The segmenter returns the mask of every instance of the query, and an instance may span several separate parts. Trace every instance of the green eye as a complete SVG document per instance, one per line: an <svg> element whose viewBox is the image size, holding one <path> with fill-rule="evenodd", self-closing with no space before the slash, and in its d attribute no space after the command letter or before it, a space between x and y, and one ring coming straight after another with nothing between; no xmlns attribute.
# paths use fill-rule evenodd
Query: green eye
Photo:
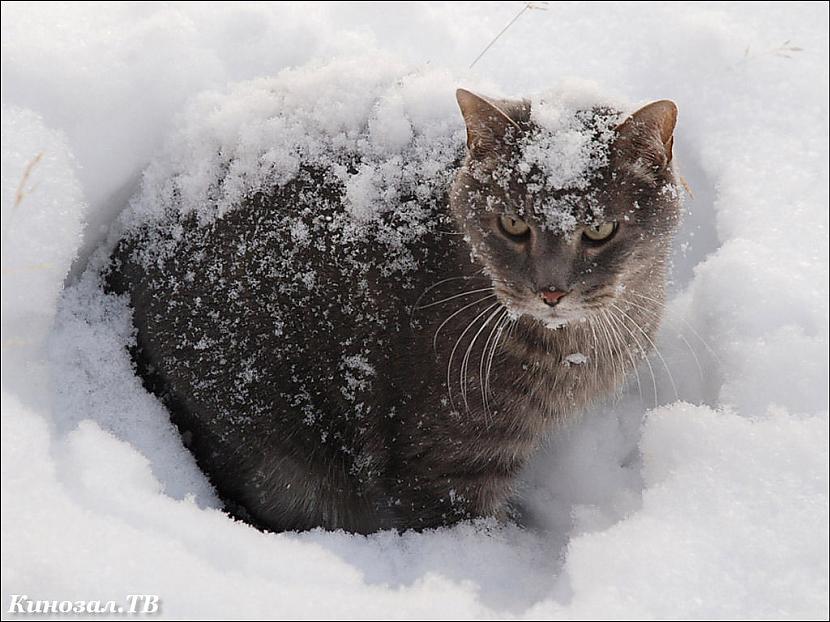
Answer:
<svg viewBox="0 0 830 622"><path fill-rule="evenodd" d="M615 232L617 228L617 222L607 222L598 225L586 227L583 230L583 236L592 242L600 242L609 239Z"/></svg>
<svg viewBox="0 0 830 622"><path fill-rule="evenodd" d="M500 216L500 224L502 229L510 236L519 237L524 236L529 231L529 227L526 222L514 216L505 214Z"/></svg>

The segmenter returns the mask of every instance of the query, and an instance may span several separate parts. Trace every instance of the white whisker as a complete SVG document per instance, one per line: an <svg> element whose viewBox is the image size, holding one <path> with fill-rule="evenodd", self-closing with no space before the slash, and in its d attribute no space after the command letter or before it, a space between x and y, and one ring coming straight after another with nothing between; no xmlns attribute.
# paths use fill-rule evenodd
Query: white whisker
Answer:
<svg viewBox="0 0 830 622"><path fill-rule="evenodd" d="M604 337L605 344L607 347L614 380L614 389L615 393L619 398L620 390L620 380L617 374L617 362L613 351L609 333L605 323L604 317L599 316L595 316L589 319L591 322L595 319L600 320L598 327Z"/></svg>
<svg viewBox="0 0 830 622"><path fill-rule="evenodd" d="M658 393L656 384L656 380L652 366L648 357L647 353L638 340L635 335L625 324L622 318L618 318L610 308L609 311L609 317L613 318L617 324L626 330L634 341L638 348L649 369L652 381L654 394L654 404L655 408L659 404Z"/></svg>
<svg viewBox="0 0 830 622"><path fill-rule="evenodd" d="M681 332L677 332L677 336L683 341L693 358L697 368L700 380L703 380L704 376L702 366L696 353L693 347ZM626 299L626 303L629 304L642 311L651 314L659 322L662 318L658 313L634 302L630 300Z"/></svg>
<svg viewBox="0 0 830 622"><path fill-rule="evenodd" d="M446 324L452 320L456 316L465 310L491 298L496 297L496 294L490 294L479 299L459 309L446 318L436 330L433 337L433 351L437 351L437 339L440 332Z"/></svg>
<svg viewBox="0 0 830 622"><path fill-rule="evenodd" d="M599 365L598 346L598 340L594 325L589 316L588 323L592 334L593 340L593 354L592 358L594 359L594 385L598 384L598 369Z"/></svg>
<svg viewBox="0 0 830 622"><path fill-rule="evenodd" d="M639 374L637 363L632 354L630 348L620 333L619 328L612 322L613 318L609 316L606 310L601 311L604 321L607 325L613 337L616 348L621 357L624 350L632 366L635 376L638 388L638 392L641 404L644 402L641 381Z"/></svg>
<svg viewBox="0 0 830 622"><path fill-rule="evenodd" d="M679 316L668 318L671 320L677 320L683 323L704 346L719 365L722 365L722 361L714 349L710 345L685 318ZM650 297L634 292L629 292L632 294L656 304L665 309L666 307L665 303Z"/></svg>
<svg viewBox="0 0 830 622"><path fill-rule="evenodd" d="M675 394L675 399L679 399L679 394L672 374L662 354L653 341L639 323L628 315L627 313L615 304L611 303L611 306L617 309L622 314L629 319L644 336L656 353L668 375L670 383Z"/></svg>
<svg viewBox="0 0 830 622"><path fill-rule="evenodd" d="M442 300L430 303L422 306L416 307L416 310L420 310L435 306L447 302L451 300L470 295L487 291L491 291L495 288L491 287L487 287L474 290L463 292L449 297Z"/></svg>
<svg viewBox="0 0 830 622"><path fill-rule="evenodd" d="M454 403L452 397L451 368L455 353L461 341L466 334L478 320L490 311L494 307L501 303L497 302L488 307L474 318L467 326L456 341L454 346L451 351L447 366L447 388L450 404L453 410L455 410Z"/></svg>
<svg viewBox="0 0 830 622"><path fill-rule="evenodd" d="M461 367L461 392L465 407L465 410L469 411L469 407L467 397L467 374L469 358L478 337L498 313L501 310L497 308L483 323L472 339L465 353ZM481 382L481 378L479 378L480 384Z"/></svg>
<svg viewBox="0 0 830 622"><path fill-rule="evenodd" d="M490 412L489 403L489 383L490 371L494 355L503 330L504 323L507 316L507 310L503 309L501 314L489 336L482 353L479 372L479 377L483 379L481 386L482 401L485 413L486 420ZM485 365L485 355L487 352L486 375L484 371ZM488 345L490 345L489 354L488 351ZM495 332L495 338L492 337Z"/></svg>
<svg viewBox="0 0 830 622"><path fill-rule="evenodd" d="M439 281L426 288L418 297L412 307L410 313L410 322L411 322L415 312L418 308L421 301L426 295L426 294L442 284L458 280L485 279L488 277L474 275L468 276L464 275L462 276L450 277ZM483 268L477 272L479 273L483 272Z"/></svg>

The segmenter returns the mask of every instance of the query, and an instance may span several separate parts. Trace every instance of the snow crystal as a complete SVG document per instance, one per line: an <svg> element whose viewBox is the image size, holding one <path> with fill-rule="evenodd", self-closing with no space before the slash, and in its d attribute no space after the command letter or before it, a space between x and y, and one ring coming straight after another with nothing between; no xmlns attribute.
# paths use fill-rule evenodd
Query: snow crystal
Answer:
<svg viewBox="0 0 830 622"><path fill-rule="evenodd" d="M366 356L362 355L352 355L344 358L344 364L349 368L359 372L364 375L369 376L374 376L376 372L373 366L369 362Z"/></svg>

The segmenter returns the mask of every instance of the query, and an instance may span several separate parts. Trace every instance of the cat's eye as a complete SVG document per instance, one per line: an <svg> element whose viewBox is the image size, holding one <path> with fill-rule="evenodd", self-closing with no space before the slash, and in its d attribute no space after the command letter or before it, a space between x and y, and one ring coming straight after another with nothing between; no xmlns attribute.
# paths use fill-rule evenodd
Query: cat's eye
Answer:
<svg viewBox="0 0 830 622"><path fill-rule="evenodd" d="M590 242L594 243L603 242L609 239L617 230L617 222L606 222L601 224L585 227L583 230L583 238Z"/></svg>
<svg viewBox="0 0 830 622"><path fill-rule="evenodd" d="M499 223L504 232L513 237L524 237L529 231L529 227L527 223L513 215L504 214L500 216Z"/></svg>

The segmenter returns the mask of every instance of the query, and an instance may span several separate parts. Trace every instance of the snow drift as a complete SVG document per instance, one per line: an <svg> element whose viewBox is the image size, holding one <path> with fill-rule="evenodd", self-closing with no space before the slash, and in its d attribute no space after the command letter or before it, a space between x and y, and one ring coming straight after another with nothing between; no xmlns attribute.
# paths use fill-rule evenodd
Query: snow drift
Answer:
<svg viewBox="0 0 830 622"><path fill-rule="evenodd" d="M418 5L379 7L126 5L75 7L3 4L2 251L2 607L14 593L37 599L123 599L128 593L160 594L164 616L489 617L826 617L828 613L828 141L827 6L557 6L524 15L468 74L465 67L520 6ZM524 477L523 495L537 522L533 530L482 522L424 533L380 533L366 538L338 533L264 534L227 518L155 399L143 390L122 347L131 334L127 310L101 298L83 269L139 183L163 193L170 169L161 167L160 150L204 169L189 180L195 206L213 177L216 147L233 147L243 109L210 116L231 81L267 78L290 66L296 96L314 100L320 67L340 67L325 84L346 94L350 80L369 73L404 85L380 96L372 89L352 92L360 101L327 116L335 123L350 114L373 116L373 150L392 154L420 131L429 145L461 128L451 93L458 82L488 93L525 94L546 89L568 74L595 81L636 101L672 97L681 108L675 153L694 196L677 242L671 300L656 356L624 394L557 432ZM366 194L383 190L386 179L371 179L353 189L357 216ZM216 140L176 153L194 124ZM287 129L261 128L250 135L266 148ZM228 200L262 180L241 177L221 194ZM277 175L294 165L280 156L268 170ZM319 133L336 137L339 127L320 126Z"/></svg>

